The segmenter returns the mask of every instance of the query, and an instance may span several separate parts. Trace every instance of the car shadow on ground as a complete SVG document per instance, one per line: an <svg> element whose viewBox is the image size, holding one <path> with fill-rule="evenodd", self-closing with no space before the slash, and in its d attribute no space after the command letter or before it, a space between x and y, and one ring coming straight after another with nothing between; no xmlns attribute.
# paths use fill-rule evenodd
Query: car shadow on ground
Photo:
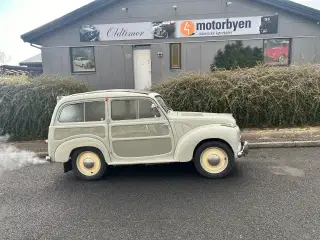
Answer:
<svg viewBox="0 0 320 240"><path fill-rule="evenodd" d="M203 177L197 172L192 162L186 163L174 163L166 164L144 165L118 166L113 166L109 167L108 171L102 179L94 182L115 182L136 181L169 180L181 179L204 180L212 180ZM243 172L240 163L236 163L231 173L226 177L222 179L214 179L220 181L224 181L237 180L243 176ZM72 172L67 174L68 181L87 182L77 179Z"/></svg>
<svg viewBox="0 0 320 240"><path fill-rule="evenodd" d="M55 192L66 192L80 196L87 195L104 197L108 198L110 193L119 197L136 196L141 194L146 195L155 194L156 196L169 194L170 196L183 192L188 192L192 195L202 196L208 193L218 192L227 194L229 192L236 191L240 185L246 186L250 177L247 173L249 165L243 161L242 163L236 163L234 169L227 177L220 179L208 179L198 174L192 163L181 163L154 165L140 165L130 166L112 167L106 175L102 179L95 181L86 181L76 178L72 171L66 174L55 176L54 185Z"/></svg>

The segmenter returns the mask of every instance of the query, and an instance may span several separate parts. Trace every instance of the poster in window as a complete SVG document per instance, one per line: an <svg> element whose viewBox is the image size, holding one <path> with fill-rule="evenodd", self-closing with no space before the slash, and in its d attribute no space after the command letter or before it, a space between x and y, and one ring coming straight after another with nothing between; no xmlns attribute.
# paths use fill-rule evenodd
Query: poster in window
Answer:
<svg viewBox="0 0 320 240"><path fill-rule="evenodd" d="M269 40L264 40L264 60L265 64L272 65L289 65L290 63L290 39L267 39Z"/></svg>
<svg viewBox="0 0 320 240"><path fill-rule="evenodd" d="M71 48L71 53L72 71L73 73L90 72L95 72L96 70L95 61L94 48L92 47L74 47L76 48Z"/></svg>

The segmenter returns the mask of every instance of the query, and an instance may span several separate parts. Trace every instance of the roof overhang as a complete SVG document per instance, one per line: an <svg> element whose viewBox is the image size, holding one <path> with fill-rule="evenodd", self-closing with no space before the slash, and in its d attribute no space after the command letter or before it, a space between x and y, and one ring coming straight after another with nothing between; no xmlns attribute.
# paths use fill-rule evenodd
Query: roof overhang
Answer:
<svg viewBox="0 0 320 240"><path fill-rule="evenodd" d="M37 40L41 37L52 32L69 24L71 24L77 21L98 11L100 11L114 3L118 0L96 0L65 15L57 19L42 26L24 34L20 36L24 42L37 43ZM307 19L312 20L317 22L320 21L320 11L288 0L251 0L262 4L277 8L280 10L293 14L298 15Z"/></svg>
<svg viewBox="0 0 320 240"><path fill-rule="evenodd" d="M21 34L21 39L25 42L33 43L37 43L37 39L47 34L63 27L68 24L70 24L79 20L93 13L101 10L115 2L117 1L115 0L96 0L92 2L67 14L57 19L39 27L22 35Z"/></svg>
<svg viewBox="0 0 320 240"><path fill-rule="evenodd" d="M320 11L316 9L308 7L304 5L294 2L287 0L253 0L265 5L271 6L279 9L285 12L286 12L300 16L310 20L314 20L316 22L320 21Z"/></svg>

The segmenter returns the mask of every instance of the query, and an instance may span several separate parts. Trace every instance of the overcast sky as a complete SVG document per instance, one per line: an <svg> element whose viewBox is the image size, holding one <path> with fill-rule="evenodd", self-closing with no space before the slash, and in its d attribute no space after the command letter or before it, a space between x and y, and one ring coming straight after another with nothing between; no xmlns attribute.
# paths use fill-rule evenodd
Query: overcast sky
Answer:
<svg viewBox="0 0 320 240"><path fill-rule="evenodd" d="M28 43L24 43L20 37L20 35L59 17L94 0L57 0L53 1L43 0L0 0L0 16L1 28L0 51L6 52L4 53L12 58L9 64L15 65L22 61L39 53L40 53L38 49L31 47ZM320 9L320 0L293 0L311 7Z"/></svg>

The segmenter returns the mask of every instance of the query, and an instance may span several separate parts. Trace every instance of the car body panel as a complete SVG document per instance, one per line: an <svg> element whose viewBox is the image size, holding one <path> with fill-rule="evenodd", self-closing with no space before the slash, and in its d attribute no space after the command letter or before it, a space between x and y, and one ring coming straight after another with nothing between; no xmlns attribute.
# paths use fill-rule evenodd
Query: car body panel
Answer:
<svg viewBox="0 0 320 240"><path fill-rule="evenodd" d="M97 139L90 137L79 137L71 139L70 139L64 142L55 149L53 161L55 162L59 162L63 163L68 161L70 156L71 152L75 149L83 147L90 147L98 149L103 154L104 158L107 163L111 163L110 156L106 146L105 146L103 142Z"/></svg>
<svg viewBox="0 0 320 240"><path fill-rule="evenodd" d="M237 156L239 150L240 132L239 128L228 127L226 126L222 126L219 124L212 124L194 128L192 130L188 131L182 135L177 144L176 150L175 152L174 159L180 162L187 162L193 159L194 152L199 143L205 140L220 140L227 143L230 146L234 153L234 156Z"/></svg>

